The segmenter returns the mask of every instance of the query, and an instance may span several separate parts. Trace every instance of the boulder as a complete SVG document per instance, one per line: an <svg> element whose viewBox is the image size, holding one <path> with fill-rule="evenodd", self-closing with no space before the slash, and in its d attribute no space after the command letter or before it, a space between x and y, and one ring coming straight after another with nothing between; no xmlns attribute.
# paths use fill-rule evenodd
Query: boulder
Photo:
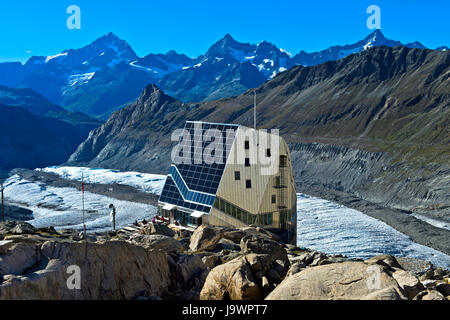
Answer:
<svg viewBox="0 0 450 320"><path fill-rule="evenodd" d="M176 263L177 267L178 278L184 283L182 284L187 284L191 281L200 276L207 268L202 259L202 258L196 255L191 255L183 254L178 256Z"/></svg>
<svg viewBox="0 0 450 320"><path fill-rule="evenodd" d="M220 257L214 254L212 255L202 257L202 260L206 267L212 269L217 266L220 262Z"/></svg>
<svg viewBox="0 0 450 320"><path fill-rule="evenodd" d="M365 263L370 264L378 264L386 266L393 268L403 269L394 256L387 254L382 254L384 255L379 255L371 258L367 260L365 260Z"/></svg>
<svg viewBox="0 0 450 320"><path fill-rule="evenodd" d="M252 273L252 270L244 257L240 257L224 264L218 266L211 270L200 293L200 300L258 300L263 298L263 293L256 281Z"/></svg>
<svg viewBox="0 0 450 320"><path fill-rule="evenodd" d="M11 248L14 244L15 243L11 240L0 240L0 254L3 254L7 252L9 248Z"/></svg>
<svg viewBox="0 0 450 320"><path fill-rule="evenodd" d="M421 300L446 300L446 298L439 292L435 290L429 290L422 298Z"/></svg>
<svg viewBox="0 0 450 320"><path fill-rule="evenodd" d="M428 279L430 280L423 280L421 281L422 285L426 288L430 288L434 287L437 283L437 281L435 280Z"/></svg>
<svg viewBox="0 0 450 320"><path fill-rule="evenodd" d="M375 291L366 295L366 296L361 297L360 300L402 300L402 296L398 292L397 288L393 287L389 287L379 290Z"/></svg>
<svg viewBox="0 0 450 320"><path fill-rule="evenodd" d="M182 244L178 241L171 237L158 234L153 234L151 235L139 235L132 238L132 242L142 246L146 248L153 249L160 249L165 252L172 253L180 253L184 252L184 248Z"/></svg>
<svg viewBox="0 0 450 320"><path fill-rule="evenodd" d="M253 235L249 235L241 239L240 248L241 246L241 253L245 255L251 253L262 254L266 254L271 256L273 260L280 260L284 262L287 268L290 263L285 248L279 243L266 237L257 236Z"/></svg>
<svg viewBox="0 0 450 320"><path fill-rule="evenodd" d="M231 240L224 238L222 238L218 243L217 247L216 245L216 250L224 250L235 251L239 251L241 250L240 245L235 243Z"/></svg>
<svg viewBox="0 0 450 320"><path fill-rule="evenodd" d="M422 281L428 280L432 280L434 277L434 269L431 268L427 270L421 275L420 275L419 279Z"/></svg>
<svg viewBox="0 0 450 320"><path fill-rule="evenodd" d="M391 274L393 277L406 294L409 299L413 299L417 294L425 289L424 287L418 279L409 272L404 270L397 270Z"/></svg>
<svg viewBox="0 0 450 320"><path fill-rule="evenodd" d="M304 252L290 259L290 262L293 263L299 262L305 265L309 265L313 262L314 258L314 256L319 252L312 252L306 251L308 252Z"/></svg>
<svg viewBox="0 0 450 320"><path fill-rule="evenodd" d="M237 244L240 244L241 239L245 236L247 235L247 233L241 230L230 230L232 231L228 231L224 232L223 236L224 238L232 241Z"/></svg>
<svg viewBox="0 0 450 320"><path fill-rule="evenodd" d="M389 274L384 266L367 264L362 262L354 261L330 264L313 267L308 268L300 272L286 278L268 295L266 299L271 300L322 300L329 299L337 300L380 299L407 299L400 287L393 277Z"/></svg>
<svg viewBox="0 0 450 320"><path fill-rule="evenodd" d="M255 278L257 279L261 279L271 270L273 261L273 257L272 257L268 254L255 254L251 253L253 254L248 254L244 256L243 257L250 267Z"/></svg>
<svg viewBox="0 0 450 320"><path fill-rule="evenodd" d="M25 270L29 269L38 264L40 260L40 253L37 246L33 244L27 243L17 243L12 246L9 250L0 256L0 275L4 275L9 274L18 275L22 274Z"/></svg>
<svg viewBox="0 0 450 320"><path fill-rule="evenodd" d="M264 236L272 240L277 242L281 242L281 238L273 233L260 227L253 227L249 226L251 227L246 227L239 229L242 231L247 235L251 235L260 236L258 237Z"/></svg>
<svg viewBox="0 0 450 320"><path fill-rule="evenodd" d="M433 275L433 279L436 279L441 280L445 277L447 273L443 268L439 267L435 269Z"/></svg>
<svg viewBox="0 0 450 320"><path fill-rule="evenodd" d="M306 265L302 262L295 262L293 263L292 263L286 275L286 277L288 277L297 273L305 269Z"/></svg>
<svg viewBox="0 0 450 320"><path fill-rule="evenodd" d="M170 281L170 274L166 253L156 250L150 250L122 241L110 241L103 244L85 242L81 243L49 241L41 245L24 244L20 255L25 262L20 268L14 267L20 263L11 258L9 266L2 265L4 271L20 273L20 275L4 277L5 281L0 284L0 298L10 300L32 299L47 300L62 300L131 299L141 296L161 296L167 292ZM70 289L68 284L75 284L70 278L79 274L80 284L79 289ZM23 269L34 262L32 268ZM19 249L15 247L11 252Z"/></svg>
<svg viewBox="0 0 450 320"><path fill-rule="evenodd" d="M190 240L190 244L189 248L193 251L202 251L213 250L223 236L224 232L223 228L209 226L207 225L202 225L196 229L192 235Z"/></svg>
<svg viewBox="0 0 450 320"><path fill-rule="evenodd" d="M163 236L173 237L176 233L170 228L166 225L162 223L148 223L139 231L140 234L149 235L154 234L165 235Z"/></svg>
<svg viewBox="0 0 450 320"><path fill-rule="evenodd" d="M34 234L36 233L36 229L30 224L26 222L12 221L6 221L8 222L4 222L0 223L0 235L4 236L5 235L13 235L30 234Z"/></svg>
<svg viewBox="0 0 450 320"><path fill-rule="evenodd" d="M450 294L450 284L443 282L442 283L438 283L434 288L436 290L441 293L441 294L445 296L449 296Z"/></svg>

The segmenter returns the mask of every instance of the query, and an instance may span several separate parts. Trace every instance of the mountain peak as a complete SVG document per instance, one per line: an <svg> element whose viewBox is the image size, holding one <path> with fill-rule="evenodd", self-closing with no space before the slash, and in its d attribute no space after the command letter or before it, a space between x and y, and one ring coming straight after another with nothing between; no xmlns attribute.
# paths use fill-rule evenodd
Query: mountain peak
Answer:
<svg viewBox="0 0 450 320"><path fill-rule="evenodd" d="M376 29L376 30L369 34L363 41L381 42L382 41L386 40L386 39L384 35L380 29Z"/></svg>
<svg viewBox="0 0 450 320"><path fill-rule="evenodd" d="M254 46L248 43L241 43L236 41L228 32L224 37L211 46L205 56L223 56L229 54L233 54L233 52L246 53L252 52L255 48Z"/></svg>
<svg viewBox="0 0 450 320"><path fill-rule="evenodd" d="M223 40L231 40L235 41L235 40L228 32L223 38Z"/></svg>
<svg viewBox="0 0 450 320"><path fill-rule="evenodd" d="M138 101L143 102L150 101L153 103L160 103L169 99L175 100L174 99L166 95L159 87L154 84L148 84L144 89L140 97L139 97Z"/></svg>
<svg viewBox="0 0 450 320"><path fill-rule="evenodd" d="M100 37L98 40L100 39L117 40L121 40L117 35L112 32L110 32Z"/></svg>

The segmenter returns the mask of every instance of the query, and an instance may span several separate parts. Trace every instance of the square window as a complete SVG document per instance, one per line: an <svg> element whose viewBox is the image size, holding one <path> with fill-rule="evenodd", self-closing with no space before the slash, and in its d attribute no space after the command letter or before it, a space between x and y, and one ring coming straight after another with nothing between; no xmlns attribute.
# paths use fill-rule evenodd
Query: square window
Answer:
<svg viewBox="0 0 450 320"><path fill-rule="evenodd" d="M250 159L249 158L245 158L245 167L250 167Z"/></svg>
<svg viewBox="0 0 450 320"><path fill-rule="evenodd" d="M236 171L234 172L235 180L240 180L240 171Z"/></svg>
<svg viewBox="0 0 450 320"><path fill-rule="evenodd" d="M245 149L248 150L249 148L249 140L245 140Z"/></svg>
<svg viewBox="0 0 450 320"><path fill-rule="evenodd" d="M247 179L249 180L246 180L246 188L251 188L251 180Z"/></svg>
<svg viewBox="0 0 450 320"><path fill-rule="evenodd" d="M272 204L276 203L276 195L272 195L271 202Z"/></svg>
<svg viewBox="0 0 450 320"><path fill-rule="evenodd" d="M272 149L268 148L266 150L266 157L271 157L271 150Z"/></svg>

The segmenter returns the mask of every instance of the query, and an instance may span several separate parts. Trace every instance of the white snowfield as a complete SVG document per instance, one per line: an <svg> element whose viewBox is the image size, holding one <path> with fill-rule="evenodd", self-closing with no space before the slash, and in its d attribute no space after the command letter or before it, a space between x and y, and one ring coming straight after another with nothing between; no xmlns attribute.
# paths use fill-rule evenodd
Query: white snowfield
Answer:
<svg viewBox="0 0 450 320"><path fill-rule="evenodd" d="M102 184L121 184L130 186L144 192L160 195L162 191L166 178L166 175L153 174L134 172L121 172L116 170L96 168L60 166L52 166L50 167L35 170L46 172L54 173L67 180L72 180L81 181L83 175L85 183Z"/></svg>
<svg viewBox="0 0 450 320"><path fill-rule="evenodd" d="M408 237L382 222L360 212L332 202L298 193L297 198L297 245L332 254L342 254L352 258L365 258L384 253L422 259L447 268L450 268L450 256L428 247L415 243ZM58 228L74 228L81 229L81 191L71 188L57 188L23 180L14 175L6 181L5 197L10 201L32 210L35 218L29 222L36 226L45 226L52 225ZM160 194L167 176L134 172L122 172L106 169L78 167L50 167L37 170L56 173L65 179L80 181L83 174L86 183L117 184L128 185L145 192ZM156 208L149 205L117 200L108 197L85 192L88 230L97 231L110 229L108 204L112 203L117 207L118 227L132 224L135 220L152 218L156 213Z"/></svg>
<svg viewBox="0 0 450 320"><path fill-rule="evenodd" d="M410 257L432 262L434 264L450 268L450 256L426 246L415 243L408 237L383 222L357 211L335 203L303 194L297 194L297 245L332 254L341 254L353 258L368 258L380 254L390 254L398 256Z"/></svg>
<svg viewBox="0 0 450 320"><path fill-rule="evenodd" d="M72 228L81 230L83 228L82 219L83 214L82 207L82 192L74 188L60 188L48 186L42 183L31 182L23 179L16 174L5 181L5 198L7 202L33 211L34 218L28 222L37 227L53 226L58 229ZM155 206L139 203L119 200L101 195L85 192L85 219L87 229L92 232L101 231L112 230L112 225L109 214L111 210L107 207L112 203L116 208L116 228L120 228L131 224L136 220L149 219L156 215L157 210Z"/></svg>

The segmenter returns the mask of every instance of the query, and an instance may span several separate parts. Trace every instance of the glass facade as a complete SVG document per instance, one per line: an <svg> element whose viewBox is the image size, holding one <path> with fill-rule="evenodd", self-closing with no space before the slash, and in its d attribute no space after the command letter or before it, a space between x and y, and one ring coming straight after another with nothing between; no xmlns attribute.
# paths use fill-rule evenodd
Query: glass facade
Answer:
<svg viewBox="0 0 450 320"><path fill-rule="evenodd" d="M161 194L160 201L176 205L176 206L208 213L215 200L215 195L221 180L227 159L232 146L238 125L195 122L188 122L185 125L185 135L181 141L176 152L178 162L184 163L173 163L170 168L169 174ZM214 142L215 148L219 150L218 154L210 154L208 146ZM215 157L213 162L207 160L207 155ZM189 150L189 154L183 154L184 150ZM186 139L187 135L190 139Z"/></svg>
<svg viewBox="0 0 450 320"><path fill-rule="evenodd" d="M215 208L249 225L254 224L265 226L272 226L273 222L273 213L256 214L252 214L247 211L235 206L227 201L220 198L221 197L216 197L214 204Z"/></svg>

